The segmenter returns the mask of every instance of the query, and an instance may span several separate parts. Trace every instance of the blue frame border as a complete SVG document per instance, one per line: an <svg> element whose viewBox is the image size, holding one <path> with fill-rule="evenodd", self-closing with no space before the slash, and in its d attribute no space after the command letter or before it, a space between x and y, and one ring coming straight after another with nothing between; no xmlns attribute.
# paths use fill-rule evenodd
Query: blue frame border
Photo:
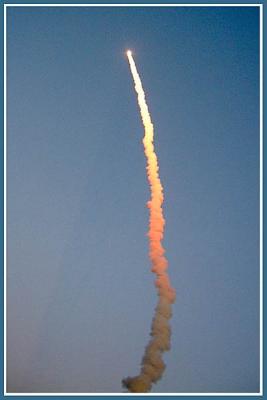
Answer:
<svg viewBox="0 0 267 400"><path fill-rule="evenodd" d="M265 175L266 171L264 159L265 151L264 134L265 128L264 124L265 108L264 95L266 91L266 84L264 79L266 63L265 39L267 34L265 25L267 12L264 0L260 1L239 0L235 1L229 1L221 0L217 1L205 0L196 0L192 1L188 0L182 1L165 1L169 4L220 4L224 5L231 4L248 4L263 5L263 211L263 270L264 272L264 228L266 220L264 210L265 188ZM19 0L1 1L0 13L1 27L1 78L2 88L4 87L4 4L32 4L33 6L37 4L92 4L110 4L114 3L119 4L127 3L132 4L139 4L143 3L150 4L161 4L166 2L160 0L126 1L119 0L115 1L106 0L102 1L97 0L93 1L86 1L82 0L74 2L70 0L62 1L51 1L45 0L38 2L32 0L24 1ZM4 294L4 89L2 89L1 103L1 115L2 119L1 128L1 166L2 170L1 177L1 201L2 211L0 219L1 231L2 238L1 243L2 265L1 282L1 289ZM39 398L47 399L62 398L72 399L82 397L80 396L33 396L22 395L18 396L9 395L4 397L4 295L2 295L1 322L1 366L0 383L1 387L0 394L1 398L8 397L16 399L23 398L28 398L32 399ZM250 397L256 398L265 398L264 391L265 387L264 382L264 368L265 352L264 343L265 321L263 312L263 380L262 384L263 388L263 395L229 396L171 396L172 399L186 399L190 400L193 398L210 399L246 399ZM100 396L95 396L83 396L95 400L112 397L113 398L125 399L130 396L110 396L106 395ZM168 396L152 396L148 398L159 399L171 399ZM145 400L147 397L138 394L138 398ZM263 292L263 310L265 307L265 297ZM263 273L263 287L265 287L265 278Z"/></svg>

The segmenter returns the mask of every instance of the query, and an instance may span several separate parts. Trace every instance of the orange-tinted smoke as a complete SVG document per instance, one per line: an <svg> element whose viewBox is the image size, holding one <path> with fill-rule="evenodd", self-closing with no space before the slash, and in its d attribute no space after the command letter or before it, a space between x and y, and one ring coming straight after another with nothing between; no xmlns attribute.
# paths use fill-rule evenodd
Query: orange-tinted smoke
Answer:
<svg viewBox="0 0 267 400"><path fill-rule="evenodd" d="M138 376L125 378L122 382L124 386L131 392L148 392L151 388L152 384L157 382L161 377L165 367L162 357L163 352L170 349L170 336L171 332L169 322L171 315L171 305L175 300L175 291L171 286L167 272L168 262L165 256L165 251L161 242L163 238L165 221L163 215L162 205L164 197L163 192L163 188L158 174L159 169L158 162L153 143L154 135L153 127L140 77L137 71L135 63L131 52L127 50L127 55L137 94L140 111L145 133L143 140L144 150L147 161L147 174L151 192L151 198L147 204L150 212L148 238L149 236L149 254L152 266L151 270L156 274L156 285L159 296L150 332L151 338L147 346L142 360L140 372Z"/></svg>

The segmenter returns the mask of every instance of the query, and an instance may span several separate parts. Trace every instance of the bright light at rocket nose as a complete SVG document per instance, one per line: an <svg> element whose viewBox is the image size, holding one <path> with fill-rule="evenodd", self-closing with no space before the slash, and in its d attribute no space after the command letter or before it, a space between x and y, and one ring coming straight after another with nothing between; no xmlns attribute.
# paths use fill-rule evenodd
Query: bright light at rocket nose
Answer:
<svg viewBox="0 0 267 400"><path fill-rule="evenodd" d="M128 57L132 55L132 54L131 50L127 50L126 54L127 54Z"/></svg>

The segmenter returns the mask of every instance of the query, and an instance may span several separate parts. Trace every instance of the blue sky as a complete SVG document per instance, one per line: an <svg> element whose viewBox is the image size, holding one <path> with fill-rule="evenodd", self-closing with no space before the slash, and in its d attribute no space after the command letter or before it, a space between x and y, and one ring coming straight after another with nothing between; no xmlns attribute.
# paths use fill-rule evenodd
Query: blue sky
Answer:
<svg viewBox="0 0 267 400"><path fill-rule="evenodd" d="M148 257L148 211L145 204L149 197L142 143L143 131L125 51L131 48L142 79L155 129L155 143L165 195L164 210L166 220L165 245L171 281L177 292L177 300L173 307L171 351L164 356L167 368L161 381L153 388L152 392L257 392L259 388L259 32L259 9L254 7L105 8L95 7L55 8L20 7L7 9L7 92L8 264L7 270L8 392L120 392L122 377L137 374L144 348L148 341L150 325L156 302L156 295Z"/></svg>

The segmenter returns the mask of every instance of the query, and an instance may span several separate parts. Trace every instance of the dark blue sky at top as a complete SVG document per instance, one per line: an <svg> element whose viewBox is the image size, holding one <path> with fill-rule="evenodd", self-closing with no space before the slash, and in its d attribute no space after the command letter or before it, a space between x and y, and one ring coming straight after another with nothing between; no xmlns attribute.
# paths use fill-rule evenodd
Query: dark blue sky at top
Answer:
<svg viewBox="0 0 267 400"><path fill-rule="evenodd" d="M142 143L143 131L125 51L131 47L142 79L155 129L155 143L165 195L164 209L166 220L165 246L171 280L177 294L172 321L172 350L164 356L167 368L161 381L153 388L154 392L252 392L259 391L259 119L259 11L257 7L205 8L105 8L95 7L47 8L21 7L7 9L7 93L8 257L7 279L8 299L8 391L120 392L122 377L137 374L144 348L147 343L156 300L156 293L149 264L147 239L148 211L145 205L149 197Z"/></svg>

